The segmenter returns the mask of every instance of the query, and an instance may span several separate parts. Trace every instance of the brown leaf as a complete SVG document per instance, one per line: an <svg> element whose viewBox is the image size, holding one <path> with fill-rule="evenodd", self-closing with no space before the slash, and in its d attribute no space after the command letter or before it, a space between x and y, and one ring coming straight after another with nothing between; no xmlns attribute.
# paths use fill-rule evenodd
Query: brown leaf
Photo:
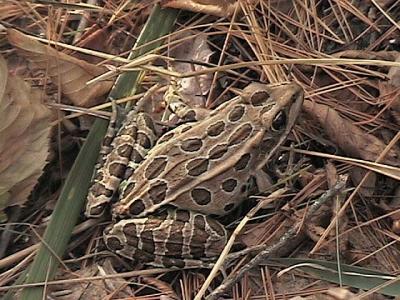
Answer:
<svg viewBox="0 0 400 300"><path fill-rule="evenodd" d="M75 105L88 107L97 103L98 97L103 95L109 91L113 83L109 81L98 82L89 86L85 84L88 81L106 72L106 68L90 64L84 61L65 54L45 45L18 31L13 29L8 29L8 40L17 49L19 54L23 56L31 62L35 68L46 70L54 84L59 85L63 94L71 100Z"/></svg>
<svg viewBox="0 0 400 300"><path fill-rule="evenodd" d="M381 82L379 86L380 94L385 96L389 98L389 96L392 102L391 107L393 109L398 113L400 112L400 68L398 67L391 67L388 72L389 81L387 82ZM396 60L394 61L399 62L400 62L400 56L398 53Z"/></svg>
<svg viewBox="0 0 400 300"><path fill-rule="evenodd" d="M128 286L129 282L123 278L110 278L102 280L97 280L85 281L78 283L69 283L57 285L52 287L53 293L59 291L63 291L63 295L57 297L58 300L77 299L85 300L108 299L130 299L133 295L132 289ZM109 259L99 264L94 264L78 270L72 276L71 272L62 274L59 279L67 279L76 278L76 275L83 279L88 277L113 275L117 274L112 265ZM64 292L69 291L69 294Z"/></svg>
<svg viewBox="0 0 400 300"><path fill-rule="evenodd" d="M208 63L213 52L210 49L207 43L207 36L203 34L197 34L193 32L187 32L179 35L178 39L183 41L178 46L171 51L170 55L178 60L177 62L171 62L171 69L178 72L183 73L194 71L199 71L207 68L198 63L199 62ZM204 107L205 101L205 96L209 91L211 86L213 74L204 74L202 75L179 79L176 80L178 88L177 91L184 102L190 106L197 106ZM186 61L193 61L197 62L196 64L185 62Z"/></svg>
<svg viewBox="0 0 400 300"><path fill-rule="evenodd" d="M389 82L389 84L393 85L398 88L400 87L400 68L398 67L391 67L388 72ZM400 55L398 51L396 57L395 62L400 62Z"/></svg>
<svg viewBox="0 0 400 300"><path fill-rule="evenodd" d="M233 0L162 0L159 4L163 7L173 8L178 9L187 10L198 13L202 13L216 16L221 17L229 17L233 15L239 4L239 1ZM292 1L284 0L270 0L269 5L282 12L286 12L293 8L293 4ZM257 1L253 0L248 0L243 2L243 5L252 6L257 4Z"/></svg>
<svg viewBox="0 0 400 300"><path fill-rule="evenodd" d="M141 278L144 284L155 287L166 299L171 299L171 300L175 299L179 299L178 295L176 294L171 285L166 282L159 279L147 276L141 276Z"/></svg>
<svg viewBox="0 0 400 300"><path fill-rule="evenodd" d="M163 0L160 4L164 7L187 10L195 12L213 15L221 17L228 17L233 14L237 6L238 2L234 0L222 0L218 1L212 0Z"/></svg>
<svg viewBox="0 0 400 300"><path fill-rule="evenodd" d="M305 101L303 107L308 113L318 120L323 127L325 132L329 137L329 139L337 145L343 151L349 156L371 161L375 161L384 150L386 146L382 141L373 135L366 132L354 125L350 121L343 118L333 109L325 105L314 103L310 101ZM393 148L391 148L381 162L384 163L395 166L399 166L399 161L398 152Z"/></svg>
<svg viewBox="0 0 400 300"><path fill-rule="evenodd" d="M0 59L0 118L2 121L0 127L0 200L0 210L12 205L22 205L26 200L40 175L45 164L48 153L50 126L50 111L41 101L41 92L33 89L19 77L9 75L6 62L1 56Z"/></svg>
<svg viewBox="0 0 400 300"><path fill-rule="evenodd" d="M363 182L358 191L358 193L364 196L365 197L372 197L375 190L377 175L376 177L376 173L371 173L366 177L368 170L362 168L356 167L354 167L350 172L350 177L354 185L358 185L362 182Z"/></svg>

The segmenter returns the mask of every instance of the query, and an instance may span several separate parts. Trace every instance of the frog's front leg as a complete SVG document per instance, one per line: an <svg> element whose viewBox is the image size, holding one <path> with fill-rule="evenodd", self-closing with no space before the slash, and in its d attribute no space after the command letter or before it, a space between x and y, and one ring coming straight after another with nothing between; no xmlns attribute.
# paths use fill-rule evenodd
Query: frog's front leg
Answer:
<svg viewBox="0 0 400 300"><path fill-rule="evenodd" d="M204 267L209 268L218 257L224 247L227 240L227 233L223 225L214 219L200 213L176 209L170 209L157 216L151 215L147 217L121 220L107 228L104 233L104 239L107 246L110 250L120 255L129 259L137 259L148 264L163 267Z"/></svg>
<svg viewBox="0 0 400 300"><path fill-rule="evenodd" d="M118 191L121 181L127 178L133 173L133 169L142 161L148 151L154 146L156 139L155 129L150 117L147 114L130 111L126 117L123 124L114 137L109 136L113 129L116 123L115 118L111 119L109 128L100 153L103 157L100 161L100 165L96 167L93 183L89 190L87 200L86 209L85 213L87 217L98 217L102 215L107 205L116 198L116 192Z"/></svg>

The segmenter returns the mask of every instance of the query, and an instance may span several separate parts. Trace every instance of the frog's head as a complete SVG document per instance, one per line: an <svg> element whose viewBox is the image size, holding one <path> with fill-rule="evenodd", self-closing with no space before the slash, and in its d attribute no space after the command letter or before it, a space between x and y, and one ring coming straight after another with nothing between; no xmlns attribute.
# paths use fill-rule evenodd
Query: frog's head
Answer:
<svg viewBox="0 0 400 300"><path fill-rule="evenodd" d="M260 107L258 117L262 124L266 134L266 139L271 139L272 144L267 156L262 162L262 166L274 155L279 147L285 140L296 122L302 106L304 98L304 92L301 86L296 83L290 82L283 82L285 83L273 84L252 83L244 89L242 97L244 101L256 107Z"/></svg>

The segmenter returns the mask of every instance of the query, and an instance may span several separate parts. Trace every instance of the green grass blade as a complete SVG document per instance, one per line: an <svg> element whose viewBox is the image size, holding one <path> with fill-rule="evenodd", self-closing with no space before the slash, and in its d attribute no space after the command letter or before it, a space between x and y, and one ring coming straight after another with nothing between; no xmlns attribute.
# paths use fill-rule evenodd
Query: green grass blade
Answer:
<svg viewBox="0 0 400 300"><path fill-rule="evenodd" d="M42 282L53 279L59 263L55 255L62 257L84 204L89 186L93 168L96 161L100 146L107 127L107 122L103 120L96 120L70 172L63 189L43 238L46 244L42 244L29 270L25 276L25 283L33 283ZM146 44L146 47L142 47L139 51L132 50L130 58L134 58L154 49L158 47L163 41L159 41L149 44L147 42L157 39L170 32L173 27L178 11L170 9L160 9L157 5L154 9L139 38L135 47ZM140 77L140 72L131 72L120 75L109 96L115 99L134 94L136 90L136 86ZM42 287L24 288L19 298L20 300L38 300L43 299L44 290Z"/></svg>
<svg viewBox="0 0 400 300"><path fill-rule="evenodd" d="M384 284L390 280L397 277L379 272L375 270L343 264L340 265L341 275L339 279L337 263L324 261L320 260L306 259L280 258L276 259L270 259L267 261L275 262L282 264L288 267L299 265L296 269L299 269L314 276L319 279L338 284L342 283L343 286L348 286L365 290L370 290L376 287ZM379 293L390 296L400 296L400 282L393 283L378 290Z"/></svg>

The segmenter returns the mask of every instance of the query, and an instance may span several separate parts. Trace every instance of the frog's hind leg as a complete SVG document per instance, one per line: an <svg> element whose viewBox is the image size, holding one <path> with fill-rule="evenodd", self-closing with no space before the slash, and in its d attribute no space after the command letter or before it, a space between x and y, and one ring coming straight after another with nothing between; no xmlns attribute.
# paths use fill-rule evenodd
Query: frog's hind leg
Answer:
<svg viewBox="0 0 400 300"><path fill-rule="evenodd" d="M222 251L227 241L227 233L223 225L214 219L199 213L177 209L170 209L163 212L159 215L151 215L142 218L124 219L108 227L104 232L104 240L107 247L112 251L124 257L155 266L183 268L193 267L210 268Z"/></svg>
<svg viewBox="0 0 400 300"><path fill-rule="evenodd" d="M96 168L92 186L90 187L87 199L86 211L85 213L87 217L99 217L104 214L105 208L109 203L116 199L118 190L120 186L121 181L125 179L127 175L133 172L130 162L137 152L138 148L142 149L143 147L150 148L154 145L155 139L155 133L148 134L144 138L143 133L148 131L148 119L143 114L130 111L126 117L120 129L116 132L116 127L117 121L115 109L114 108L112 117L103 145L101 153L102 155ZM116 136L111 137L112 133Z"/></svg>

